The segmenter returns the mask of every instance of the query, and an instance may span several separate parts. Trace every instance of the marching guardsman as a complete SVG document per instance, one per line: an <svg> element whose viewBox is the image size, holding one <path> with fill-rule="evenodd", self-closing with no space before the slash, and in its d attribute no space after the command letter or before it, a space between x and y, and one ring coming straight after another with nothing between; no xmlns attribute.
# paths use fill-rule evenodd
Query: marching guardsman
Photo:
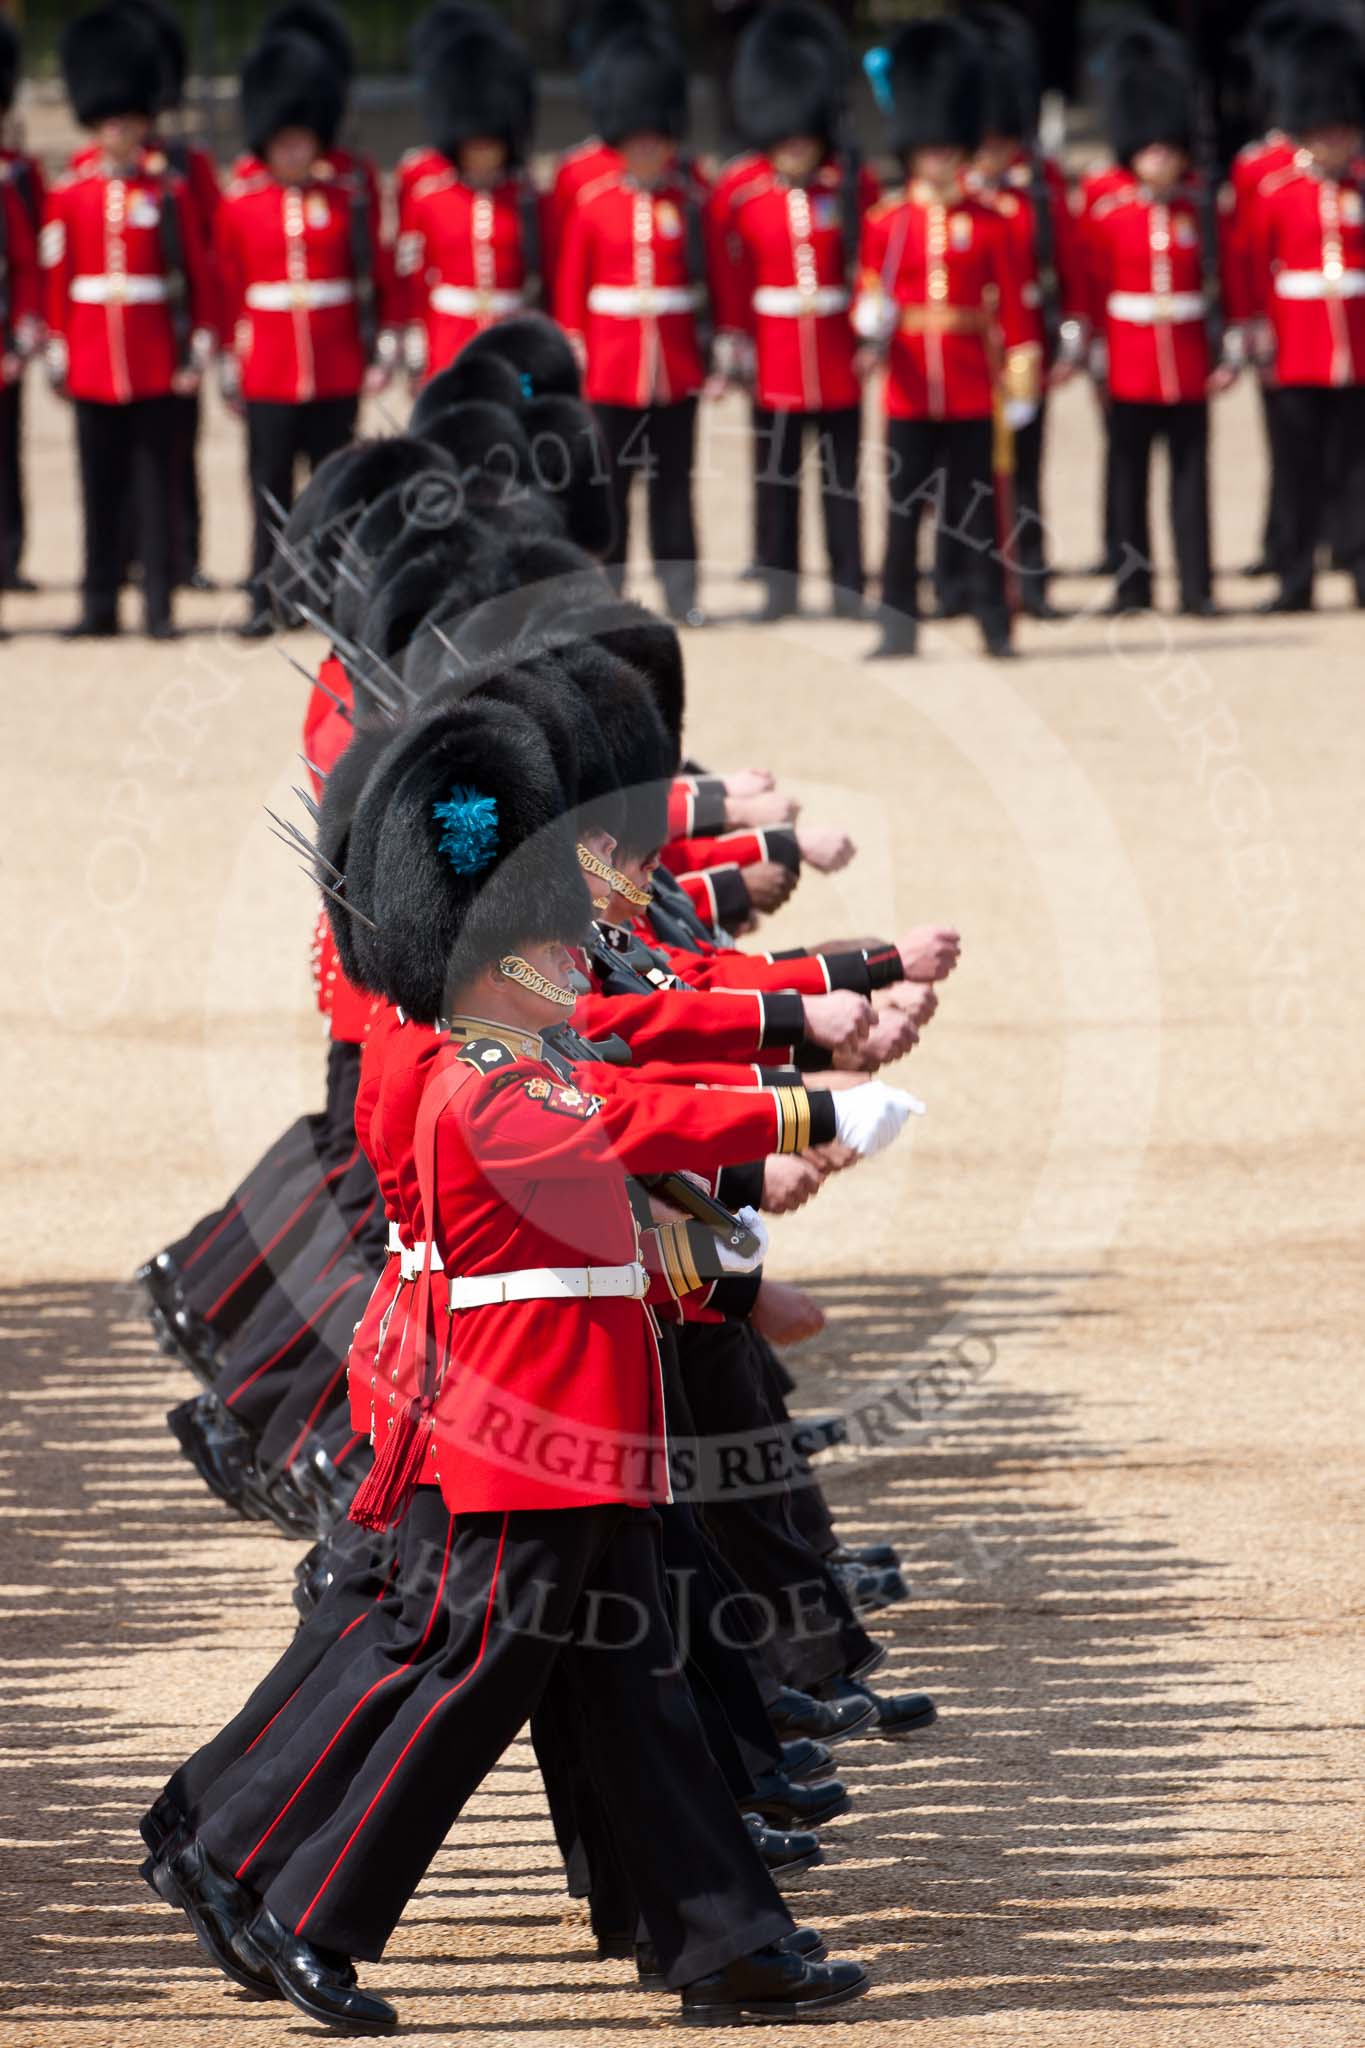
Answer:
<svg viewBox="0 0 1365 2048"><path fill-rule="evenodd" d="M585 395L595 407L606 445L616 522L615 540L606 560L620 579L626 562L630 487L637 472L648 481L650 545L671 617L694 625L704 622L697 605L697 546L693 500L697 405L707 374L700 320L707 294L706 224L701 183L679 156L687 119L687 71L680 49L646 30L626 30L599 47L584 84L601 139L620 154L621 163L582 188L573 204L556 267L555 313L583 359Z"/></svg>
<svg viewBox="0 0 1365 2048"><path fill-rule="evenodd" d="M1009 539L993 523L994 415L998 388L1005 424L1016 431L1035 414L1041 389L1041 326L998 211L964 190L963 175L982 138L986 70L980 40L964 23L946 18L909 23L893 42L879 71L894 147L905 163L907 185L870 212L864 226L854 328L886 362L888 529L882 588L884 631L875 658L914 654L918 637L918 530L926 503L967 549L965 604L980 626L988 655L1005 658L1013 652L1004 571Z"/></svg>
<svg viewBox="0 0 1365 2048"><path fill-rule="evenodd" d="M174 398L193 393L212 348L214 311L202 240L186 181L144 148L162 87L159 54L149 33L116 7L102 7L75 20L62 39L62 64L73 111L94 136L98 154L57 183L48 198L40 242L49 331L48 360L54 386L74 403L85 521L83 609L70 637L108 637L118 631L118 597L124 569L129 477L143 578L146 630L154 638L172 637L173 521L177 501Z"/></svg>
<svg viewBox="0 0 1365 2048"><path fill-rule="evenodd" d="M1318 20L1303 28L1281 50L1276 98L1278 121L1296 143L1292 162L1260 180L1253 213L1254 296L1266 313L1282 429L1280 589L1263 610L1296 612L1312 608L1316 552L1329 505L1338 523L1336 551L1353 577L1357 602L1365 605L1365 195L1358 165L1365 122L1365 48L1354 26L1342 20Z"/></svg>
<svg viewBox="0 0 1365 2048"><path fill-rule="evenodd" d="M1109 446L1116 539L1122 553L1111 611L1123 614L1151 608L1152 555L1148 510L1152 448L1163 440L1169 457L1171 519L1182 613L1214 616L1208 480L1208 394L1229 388L1241 364L1232 356L1215 364L1211 352L1206 273L1221 270L1221 251L1206 252L1199 196L1189 177L1195 111L1190 73L1159 60L1136 59L1112 64L1106 76L1107 127L1116 160L1131 172L1129 180L1094 202L1086 229L1087 267L1109 394Z"/></svg>
<svg viewBox="0 0 1365 2048"><path fill-rule="evenodd" d="M0 252L5 266L3 354L9 361L8 373L0 375L0 589L31 590L35 587L22 573L21 562L25 533L25 512L22 476L22 372L24 360L36 350L41 338L41 306L31 306L32 327L24 327L25 302L33 287L23 281L26 263L31 278L36 262L36 240L44 208L45 182L37 159L17 149L0 146L0 186L4 194L5 242ZM8 16L0 16L0 124L8 121L17 88L21 59L20 39Z"/></svg>
<svg viewBox="0 0 1365 2048"><path fill-rule="evenodd" d="M570 28L567 40L580 91L590 118L595 118L586 82L599 49L619 32L646 29L657 39L676 41L676 29L666 0L593 0ZM553 299L554 268L569 219L580 191L607 172L621 167L619 150L595 133L565 153L558 164L548 200L545 245L543 256L547 294Z"/></svg>
<svg viewBox="0 0 1365 2048"><path fill-rule="evenodd" d="M359 167L340 173L330 155L345 107L345 84L337 66L314 39L281 31L257 46L242 67L241 108L251 160L246 174L232 179L219 210L216 241L223 310L225 395L245 412L254 525L250 575L251 607L242 634L257 638L273 630L264 579L272 554L273 503L288 509L293 503L296 467L306 461L310 472L354 435L361 391L380 391L392 373L398 354L392 269L370 183Z"/></svg>
<svg viewBox="0 0 1365 2048"><path fill-rule="evenodd" d="M398 271L407 295L407 364L420 381L444 368L474 334L527 304L540 271L541 201L524 163L536 115L534 75L525 48L495 21L456 18L443 35L434 23L425 39L419 88L437 164L406 181L399 217Z"/></svg>
<svg viewBox="0 0 1365 2048"><path fill-rule="evenodd" d="M768 591L759 619L774 620L797 611L802 456L808 434L816 439L821 464L821 502L836 616L860 617L864 582L859 503L861 400L850 289L863 216L880 189L840 138L851 60L841 24L816 0L781 0L755 17L738 47L732 85L734 115L748 151L717 183L710 207L716 242L717 369L753 386L754 476L757 561Z"/></svg>
<svg viewBox="0 0 1365 2048"><path fill-rule="evenodd" d="M1063 382L1084 359L1086 292L1081 246L1066 176L1058 162L1042 153L1037 136L1041 87L1037 41L1023 16L990 0L979 0L966 11L986 43L986 93L982 142L966 177L967 188L999 211L1030 294L1037 279L1044 343L1044 390L1036 415L1009 437L1014 517L1008 522L1013 538L1010 567L1017 584L1020 609L1040 619L1058 616L1048 599L1049 568L1041 488L1047 385ZM953 592L940 590L945 610L961 609Z"/></svg>

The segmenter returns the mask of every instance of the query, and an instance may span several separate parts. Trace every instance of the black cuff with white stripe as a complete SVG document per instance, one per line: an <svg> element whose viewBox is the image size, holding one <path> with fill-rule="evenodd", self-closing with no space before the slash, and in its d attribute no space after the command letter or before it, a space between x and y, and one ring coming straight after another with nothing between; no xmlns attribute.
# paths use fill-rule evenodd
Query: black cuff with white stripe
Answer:
<svg viewBox="0 0 1365 2048"><path fill-rule="evenodd" d="M689 836L715 836L726 828L726 796L724 779L716 777L702 777L697 779L690 794L691 829Z"/></svg>
<svg viewBox="0 0 1365 2048"><path fill-rule="evenodd" d="M804 1003L801 995L781 991L760 994L763 1021L760 1042L761 1049L793 1046L802 1038L805 1027Z"/></svg>
<svg viewBox="0 0 1365 2048"><path fill-rule="evenodd" d="M740 867L736 864L726 864L702 871L707 883L711 901L713 923L725 931L744 925L752 914L752 901Z"/></svg>

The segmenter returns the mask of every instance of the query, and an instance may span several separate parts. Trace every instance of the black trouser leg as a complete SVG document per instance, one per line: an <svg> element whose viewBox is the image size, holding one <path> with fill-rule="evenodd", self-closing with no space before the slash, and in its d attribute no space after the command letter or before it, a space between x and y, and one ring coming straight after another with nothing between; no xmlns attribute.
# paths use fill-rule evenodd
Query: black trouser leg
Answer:
<svg viewBox="0 0 1365 2048"><path fill-rule="evenodd" d="M1111 401L1109 410L1110 432L1110 468L1115 520L1115 536L1120 550L1121 582L1116 594L1120 602L1147 607L1152 601L1152 557L1149 512L1151 450L1163 407L1133 402Z"/></svg>
<svg viewBox="0 0 1365 2048"><path fill-rule="evenodd" d="M578 1699L592 1775L670 1982L683 1983L780 1936L791 1926L705 1747L688 1687L677 1670L660 1575L657 1525L649 1514L614 1508L460 1516L439 1603L440 1653L426 1663L379 1735L356 1756L347 1731L325 1820L277 1869L263 1894L270 1909L305 1940L375 1960L462 1806L534 1710L558 1660ZM258 1881L271 1859L267 1844L245 1866L245 1882ZM215 1855L212 1826L204 1843Z"/></svg>
<svg viewBox="0 0 1365 2048"><path fill-rule="evenodd" d="M759 543L758 561L763 570L770 597L795 607L800 551L800 480L803 442L802 415L755 407L753 411L755 516Z"/></svg>
<svg viewBox="0 0 1365 2048"><path fill-rule="evenodd" d="M981 420L955 420L945 425L946 466L945 525L964 548L966 605L988 639L1009 630L1003 566L995 525L995 498L993 472L993 425L989 418Z"/></svg>
<svg viewBox="0 0 1365 2048"><path fill-rule="evenodd" d="M1317 548L1323 527L1323 479L1331 464L1330 439L1334 423L1331 391L1319 386L1284 386L1278 391L1277 406L1281 430L1281 506L1283 525L1280 573L1282 595L1292 602L1311 602Z"/></svg>
<svg viewBox="0 0 1365 2048"><path fill-rule="evenodd" d="M358 399L352 395L311 401L301 407L297 438L297 450L307 462L310 476L328 456L348 445L355 435L358 412Z"/></svg>
<svg viewBox="0 0 1365 2048"><path fill-rule="evenodd" d="M83 607L86 619L103 625L116 619L123 562L125 498L133 439L128 407L85 400L74 401L84 523Z"/></svg>
<svg viewBox="0 0 1365 2048"><path fill-rule="evenodd" d="M173 586L172 537L177 514L178 489L175 396L169 395L133 401L130 405L134 491L139 556L142 566L145 616L148 627L169 621Z"/></svg>
<svg viewBox="0 0 1365 2048"><path fill-rule="evenodd" d="M1181 606L1195 609L1210 598L1212 585L1208 460L1209 415L1206 401L1164 407L1166 418L1164 422L1170 473L1170 510Z"/></svg>
<svg viewBox="0 0 1365 2048"><path fill-rule="evenodd" d="M12 581L20 572L25 536L25 527L22 473L22 438L23 384L21 379L0 387L0 584Z"/></svg>
<svg viewBox="0 0 1365 2048"><path fill-rule="evenodd" d="M173 396L172 403L174 415L176 491L172 530L172 571L174 583L179 587L188 583L200 565L202 512L197 460L200 419L200 393Z"/></svg>
<svg viewBox="0 0 1365 2048"><path fill-rule="evenodd" d="M1258 386L1260 393L1267 452L1267 482L1261 553L1263 561L1274 574L1281 571L1284 542L1283 473L1285 457L1279 387L1262 383Z"/></svg>
<svg viewBox="0 0 1365 2048"><path fill-rule="evenodd" d="M647 457L644 448L648 416L647 409L598 403L595 408L605 447L614 526L613 542L603 559L618 588L623 583L629 544L631 488L636 476L646 467Z"/></svg>
<svg viewBox="0 0 1365 2048"><path fill-rule="evenodd" d="M938 514L944 503L945 479L939 426L934 421L890 418L887 422L888 518L881 593L884 606L913 620L919 616L918 565L919 528L926 507Z"/></svg>
<svg viewBox="0 0 1365 2048"><path fill-rule="evenodd" d="M648 428L652 454L648 478L648 512L651 552L670 615L680 619L696 606L698 545L695 524L693 479L697 425L697 399L691 398L652 408Z"/></svg>
<svg viewBox="0 0 1365 2048"><path fill-rule="evenodd" d="M827 557L834 592L861 596L865 583L861 531L860 474L862 409L857 406L824 411L816 415L820 463L821 503Z"/></svg>
<svg viewBox="0 0 1365 2048"><path fill-rule="evenodd" d="M253 607L260 608L266 604L265 579L274 551L272 531L279 515L269 501L274 500L286 513L293 505L296 460L300 449L302 406L261 401L248 401L245 406L249 484L253 521L250 575Z"/></svg>
<svg viewBox="0 0 1365 2048"><path fill-rule="evenodd" d="M1014 508L1013 529L1009 538L1010 566L1017 581L1021 606L1026 610L1034 610L1046 601L1049 566L1041 498L1041 487L1047 406L1045 398L1033 420L1014 433Z"/></svg>

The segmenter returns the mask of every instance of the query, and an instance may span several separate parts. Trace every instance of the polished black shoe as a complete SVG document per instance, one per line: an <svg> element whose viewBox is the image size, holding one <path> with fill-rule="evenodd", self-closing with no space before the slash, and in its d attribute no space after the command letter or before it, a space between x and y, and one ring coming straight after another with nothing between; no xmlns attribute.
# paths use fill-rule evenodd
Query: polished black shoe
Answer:
<svg viewBox="0 0 1365 2048"><path fill-rule="evenodd" d="M167 1317L167 1328L185 1363L206 1388L211 1387L221 1369L221 1361L212 1327L189 1305L181 1305Z"/></svg>
<svg viewBox="0 0 1365 2048"><path fill-rule="evenodd" d="M755 1777L752 1793L744 1800L746 1811L757 1813L768 1826L782 1828L815 1828L848 1809L849 1798L845 1785L835 1777L816 1785L803 1785L792 1782L782 1773L770 1770Z"/></svg>
<svg viewBox="0 0 1365 2048"><path fill-rule="evenodd" d="M11 571L4 578L0 586L4 591L19 594L36 594L41 587L34 579L18 571Z"/></svg>
<svg viewBox="0 0 1365 2048"><path fill-rule="evenodd" d="M770 591L757 611L749 615L747 622L757 625L777 623L799 616L799 605L794 594L786 595L779 591Z"/></svg>
<svg viewBox="0 0 1365 2048"><path fill-rule="evenodd" d="M796 1783L811 1784L822 1782L834 1774L834 1763L827 1746L806 1737L799 1737L781 1744L782 1758L781 1770L784 1776Z"/></svg>
<svg viewBox="0 0 1365 2048"><path fill-rule="evenodd" d="M799 1925L774 1945L784 1952L808 1962L822 1961L828 1954L827 1946L817 1929ZM640 1988L652 1990L667 1989L666 1978L660 1966L654 1945L647 1940L634 1943L634 1954ZM599 1957L616 1950L604 1951L603 1943L599 1940L598 1949Z"/></svg>
<svg viewBox="0 0 1365 2048"><path fill-rule="evenodd" d="M1069 610L1057 606L1046 596L1040 597L1026 596L1021 599L1020 609L1024 615L1038 621L1049 622L1061 621L1073 616Z"/></svg>
<svg viewBox="0 0 1365 2048"><path fill-rule="evenodd" d="M358 1488L358 1481L339 1472L323 1442L317 1436L310 1436L289 1467L289 1476L295 1491L312 1513L315 1522L312 1532L321 1540L347 1515L351 1501Z"/></svg>
<svg viewBox="0 0 1365 2048"><path fill-rule="evenodd" d="M298 1493L287 1472L263 1470L253 1458L243 1470L241 1477L241 1499L244 1509L255 1519L271 1521L283 1534L292 1538L307 1538L316 1535L316 1518L313 1508Z"/></svg>
<svg viewBox="0 0 1365 2048"><path fill-rule="evenodd" d="M834 1681L829 1690L830 1698L837 1701L861 1700L872 1707L878 1732L891 1735L906 1733L932 1726L937 1718L937 1709L931 1696L917 1693L879 1694L857 1680L847 1678Z"/></svg>
<svg viewBox="0 0 1365 2048"><path fill-rule="evenodd" d="M1010 660L1018 658L1018 651L1013 644L1009 626L991 628L983 630L983 651L987 658L994 660Z"/></svg>
<svg viewBox="0 0 1365 2048"><path fill-rule="evenodd" d="M810 1962L776 1945L760 1950L682 1988L682 2018L687 2024L732 2025L751 2019L780 2022L807 2019L862 1995L869 1983L863 1966L850 1962Z"/></svg>
<svg viewBox="0 0 1365 2048"><path fill-rule="evenodd" d="M855 1561L848 1563L831 1562L831 1567L839 1578L850 1602L859 1613L870 1614L880 1611L909 1597L909 1589L899 1569L878 1570Z"/></svg>
<svg viewBox="0 0 1365 2048"><path fill-rule="evenodd" d="M166 1854L153 1860L151 1879L154 1888L166 1902L184 1912L204 1953L226 1977L256 1997L268 1998L278 1995L270 1971L237 1951L233 1940L259 1906L254 1894L215 1866L193 1836L179 1839Z"/></svg>
<svg viewBox="0 0 1365 2048"><path fill-rule="evenodd" d="M829 1561L833 1563L857 1562L870 1568L881 1570L894 1570L900 1567L900 1556L895 1547L888 1543L873 1543L864 1545L840 1545L830 1556Z"/></svg>
<svg viewBox="0 0 1365 2048"><path fill-rule="evenodd" d="M217 580L198 567L190 572L183 587L198 593L215 593L220 587Z"/></svg>
<svg viewBox="0 0 1365 2048"><path fill-rule="evenodd" d="M71 641L85 639L107 639L118 637L121 629L117 617L84 615L58 633L61 639Z"/></svg>
<svg viewBox="0 0 1365 2048"><path fill-rule="evenodd" d="M153 1858L162 1855L173 1838L188 1831L188 1817L163 1791L138 1822L139 1835Z"/></svg>
<svg viewBox="0 0 1365 2048"><path fill-rule="evenodd" d="M155 642L176 642L183 637L181 629L169 616L146 620L143 630L144 637Z"/></svg>
<svg viewBox="0 0 1365 2048"><path fill-rule="evenodd" d="M881 641L864 657L869 661L911 658L916 655L918 639L916 622L903 621L895 625L884 625Z"/></svg>
<svg viewBox="0 0 1365 2048"><path fill-rule="evenodd" d="M1110 617L1123 617L1138 616L1153 610L1151 599L1117 592L1103 608L1101 616Z"/></svg>
<svg viewBox="0 0 1365 2048"><path fill-rule="evenodd" d="M163 1251L137 1269L134 1278L154 1305L170 1313L183 1304L183 1277L177 1262L168 1251Z"/></svg>
<svg viewBox="0 0 1365 2048"><path fill-rule="evenodd" d="M252 613L234 629L237 637L249 640L263 639L272 636L275 630L275 623L272 615L268 610L253 611Z"/></svg>
<svg viewBox="0 0 1365 2048"><path fill-rule="evenodd" d="M1256 607L1257 613L1261 615L1295 614L1311 612L1314 608L1312 593L1296 593L1282 590Z"/></svg>
<svg viewBox="0 0 1365 2048"><path fill-rule="evenodd" d="M1274 563L1263 554L1236 573L1249 580L1264 578L1276 573Z"/></svg>
<svg viewBox="0 0 1365 2048"><path fill-rule="evenodd" d="M239 1930L233 1942L238 1955L254 1969L266 1971L280 1993L307 2017L341 2032L356 2034L385 2033L395 2030L399 2018L393 2005L358 1986L350 1959L311 1945L288 1931L268 1909L261 1908L249 1925Z"/></svg>
<svg viewBox="0 0 1365 2048"><path fill-rule="evenodd" d="M818 1700L791 1689L783 1689L769 1708L769 1719L780 1740L797 1735L806 1735L827 1745L843 1740L870 1726L875 1719L875 1709L867 1697L852 1695L839 1699Z"/></svg>
<svg viewBox="0 0 1365 2048"><path fill-rule="evenodd" d="M260 1511L248 1498L244 1485L254 1462L252 1439L210 1394L203 1394L168 1411L167 1423L183 1452L213 1494L245 1519L260 1519Z"/></svg>
<svg viewBox="0 0 1365 2048"><path fill-rule="evenodd" d="M835 589L831 605L831 616L837 620L864 621L870 616L868 603L863 593L851 590Z"/></svg>
<svg viewBox="0 0 1365 2048"><path fill-rule="evenodd" d="M824 1857L817 1835L808 1830L782 1830L767 1827L757 1813L746 1811L742 1816L763 1861L770 1874L776 1879L793 1876L799 1872L823 1863Z"/></svg>
<svg viewBox="0 0 1365 2048"><path fill-rule="evenodd" d="M1218 619L1224 615L1222 609L1213 597L1209 596L1203 598L1180 603L1179 610L1180 616L1208 619Z"/></svg>

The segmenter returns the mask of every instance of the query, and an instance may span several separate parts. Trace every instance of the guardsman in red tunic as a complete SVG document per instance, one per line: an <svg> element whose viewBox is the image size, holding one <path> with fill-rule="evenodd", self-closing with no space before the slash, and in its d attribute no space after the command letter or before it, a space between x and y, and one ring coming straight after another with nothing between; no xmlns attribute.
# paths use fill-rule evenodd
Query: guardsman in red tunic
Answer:
<svg viewBox="0 0 1365 2048"><path fill-rule="evenodd" d="M808 1964L784 1946L793 1931L704 1737L674 1650L652 1504L669 1496L658 1347L624 1174L762 1155L840 1130L863 1155L879 1149L905 1121L901 1103L875 1086L835 1098L798 1089L592 1088L594 1068L568 1082L537 1052L538 1033L572 1006L566 948L589 908L547 745L527 719L471 706L394 741L373 773L355 818L376 806L373 958L389 1001L451 1039L425 1066L409 1170L388 1176L417 1275L407 1342L373 1411L377 1461L351 1512L372 1529L412 1512L437 1530L437 1570L427 1578L421 1655L370 1674L364 1630L328 1658L325 1677L355 1708L291 1717L258 1771L246 1760L194 1834L176 1833L154 1861L153 1882L188 1913L226 1974L277 1990L312 2018L353 2032L392 2030L394 2008L358 1984L351 1960L376 1961L449 1826L553 1681L578 1703L593 1777L665 1978L698 2020L789 2017L858 1996L867 1980L856 1964ZM629 1628L599 1626L612 1599L630 1614ZM599 1618L591 1657L584 1623Z"/></svg>
<svg viewBox="0 0 1365 2048"><path fill-rule="evenodd" d="M1292 161L1259 181L1253 220L1253 292L1267 317L1282 429L1280 589L1263 610L1295 612L1312 608L1315 557L1329 505L1337 522L1336 551L1352 575L1358 603L1365 604L1365 188L1356 168L1365 120L1365 51L1351 26L1335 22L1312 24L1282 50L1278 98L1281 122L1297 144Z"/></svg>
<svg viewBox="0 0 1365 2048"><path fill-rule="evenodd" d="M333 64L313 40L281 32L249 54L242 73L242 111L256 170L232 180L219 211L216 238L225 336L232 348L224 369L226 393L245 411L254 520L251 572L252 607L242 632L252 638L273 630L264 581L272 553L272 500L287 510L293 503L296 466L304 460L311 471L353 437L361 392L381 390L398 356L391 258L381 239L378 212L367 180L357 172L338 173L328 155L344 111L344 82Z"/></svg>
<svg viewBox="0 0 1365 2048"><path fill-rule="evenodd" d="M25 336L16 323L22 282L11 275L8 288L8 336L5 352L18 358L19 373L0 378L0 589L31 590L35 587L22 573L21 562L25 533L25 512L22 476L22 364L41 339L41 309L35 306L33 332ZM25 248L31 247L30 269L36 258L36 239L44 208L45 182L37 159L17 149L0 146L0 186L5 192L6 221L15 219L11 199L17 203L22 219L6 246L6 260L22 274ZM0 124L8 120L17 87L21 57L20 39L8 17L0 17Z"/></svg>
<svg viewBox="0 0 1365 2048"><path fill-rule="evenodd" d="M998 535L993 520L993 417L998 389L1005 422L1016 431L1034 417L1041 392L1041 326L997 211L963 190L962 173L981 140L986 70L980 39L965 24L950 18L910 23L895 39L880 77L890 97L893 144L906 163L907 186L870 213L864 227L854 328L886 360L888 535L882 586L883 636L877 659L915 653L918 615L918 532L927 506L967 550L966 600L993 658L1013 653L1003 566L1008 535Z"/></svg>
<svg viewBox="0 0 1365 2048"><path fill-rule="evenodd" d="M782 0L756 16L738 47L730 97L748 153L727 171L713 192L710 211L719 255L716 273L717 367L753 387L756 552L768 594L759 619L778 619L797 611L802 457L808 433L817 443L821 468L821 503L836 617L862 615L863 568L859 497L862 385L856 369L850 286L862 216L880 195L876 182L839 141L851 61L840 23L811 0Z"/></svg>
<svg viewBox="0 0 1365 2048"><path fill-rule="evenodd" d="M94 131L98 155L52 188L39 244L46 285L49 367L56 387L74 402L85 517L84 609L72 635L106 637L118 631L118 597L124 566L130 476L143 575L146 629L153 638L171 637L172 527L176 494L174 397L193 393L211 348L214 310L202 239L187 186L164 162L152 162L144 148L161 88L159 53L146 28L113 6L79 17L63 37L63 68L76 117Z"/></svg>
<svg viewBox="0 0 1365 2048"><path fill-rule="evenodd" d="M701 624L697 601L697 545L693 500L697 405L707 374L700 324L707 290L706 231L702 187L678 156L687 116L687 70L678 46L646 31L626 30L599 48L584 84L601 136L621 157L621 165L581 188L570 212L556 266L555 313L585 362L585 391L604 430L617 530L607 561L619 580L625 573L631 484L638 473L648 480L650 545L672 618Z"/></svg>
<svg viewBox="0 0 1365 2048"><path fill-rule="evenodd" d="M525 307L540 271L541 202L524 164L535 118L534 74L523 46L495 22L457 19L443 38L432 28L423 42L424 67L418 86L435 148L431 165L405 181L399 212L398 269L406 301L408 367L420 382L448 365L468 340L496 321Z"/></svg>
<svg viewBox="0 0 1365 2048"><path fill-rule="evenodd" d="M1189 73L1182 67L1136 60L1114 65L1106 77L1108 127L1115 156L1134 176L1093 203L1085 242L1093 306L1106 361L1114 518L1121 558L1111 610L1121 614L1151 608L1152 552L1148 513L1151 453L1156 440L1164 440L1169 458L1171 519L1182 613L1213 616L1208 471L1208 394L1228 388L1239 366L1235 359L1215 363L1211 355L1206 275L1220 268L1220 251L1206 252L1199 200L1188 179L1194 108Z"/></svg>
<svg viewBox="0 0 1365 2048"><path fill-rule="evenodd" d="M1011 9L980 0L967 13L987 38L987 87L983 140L965 180L968 190L996 208L1004 221L1018 271L1031 281L1024 290L1038 293L1043 330L1045 385L1036 416L1009 438L1014 508L1011 530L1010 567L1018 587L1020 609L1040 619L1057 616L1047 597L1049 569L1042 487L1047 386L1065 381L1084 358L1086 288L1081 245L1065 172L1055 160L1042 154L1037 136L1040 96L1039 56L1036 41L1025 19ZM939 592L945 611L962 608L951 583Z"/></svg>

